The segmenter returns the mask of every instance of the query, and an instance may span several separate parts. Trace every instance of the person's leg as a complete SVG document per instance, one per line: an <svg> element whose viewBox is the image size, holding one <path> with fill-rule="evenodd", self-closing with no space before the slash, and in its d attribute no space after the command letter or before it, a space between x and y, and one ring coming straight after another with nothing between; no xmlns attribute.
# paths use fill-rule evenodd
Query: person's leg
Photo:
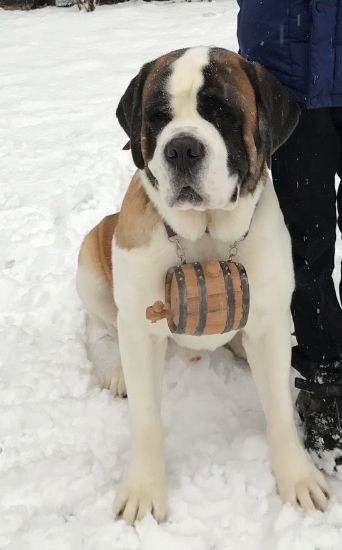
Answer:
<svg viewBox="0 0 342 550"><path fill-rule="evenodd" d="M341 168L338 173L341 180L339 186L337 195L338 217L338 225L340 233L342 233L342 158L341 161ZM340 300L342 303L342 263L341 261L340 272L340 277L339 290ZM342 248L342 244L341 239L339 239L339 243L341 248Z"/></svg>
<svg viewBox="0 0 342 550"><path fill-rule="evenodd" d="M340 152L340 140L332 121L329 109L302 110L302 114L298 125L291 137L273 156L272 171L275 189L292 239L296 282L296 287L293 298L292 310L299 350L306 358L316 361L335 359L342 351L342 312L337 299L332 278L334 263L336 228L336 203L335 180Z"/></svg>
<svg viewBox="0 0 342 550"><path fill-rule="evenodd" d="M341 154L337 171L339 177L341 181L338 188L337 196L337 200L338 222L339 232L342 233L342 152ZM342 144L342 107L331 109L334 123L340 138ZM342 264L341 262L340 280L339 287L340 300L342 303ZM342 247L341 239L338 238L339 245Z"/></svg>
<svg viewBox="0 0 342 550"><path fill-rule="evenodd" d="M338 220L338 224L339 230L342 234L342 158L341 161L341 168L338 173L341 181L340 182L337 195ZM341 261L340 272L340 277L339 290L340 300L342 303L342 263ZM339 245L342 249L342 243L340 238L338 239Z"/></svg>
<svg viewBox="0 0 342 550"><path fill-rule="evenodd" d="M337 299L332 278L334 263L336 231L336 206L335 175L338 170L341 156L341 139L332 109L304 110L299 125L287 143L274 155L273 176L281 207L292 237L296 282L292 308L298 345L292 351L292 366L302 374L303 378L296 378L295 384L300 390L296 404L304 425L304 442L307 449L321 468L330 473L341 473L342 456L342 312Z"/></svg>

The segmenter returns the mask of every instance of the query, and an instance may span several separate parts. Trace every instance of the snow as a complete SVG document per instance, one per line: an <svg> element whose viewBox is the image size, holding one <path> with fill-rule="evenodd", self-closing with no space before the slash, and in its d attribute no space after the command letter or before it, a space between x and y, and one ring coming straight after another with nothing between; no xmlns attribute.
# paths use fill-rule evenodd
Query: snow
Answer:
<svg viewBox="0 0 342 550"><path fill-rule="evenodd" d="M142 63L166 51L187 45L214 44L236 49L235 29L237 8L234 1L215 1L211 3L131 3L99 7L93 14L79 13L77 8L63 9L50 8L28 12L0 12L1 89L0 100L0 181L0 252L1 369L0 392L0 548L11 550L279 550L337 550L342 547L342 485L336 480L330 479L333 496L327 512L304 512L282 504L277 496L267 457L263 416L248 369L222 349L196 363L189 363L171 348L167 365L163 407L167 452L170 514L167 523L158 526L151 516L133 528L112 519L113 497L128 457L129 431L126 400L113 399L109 392L100 388L89 358L95 356L109 365L117 351L105 335L87 329L86 317L75 291L75 266L81 237L103 216L118 209L133 170L130 154L121 150L126 139L113 114L121 93Z"/></svg>

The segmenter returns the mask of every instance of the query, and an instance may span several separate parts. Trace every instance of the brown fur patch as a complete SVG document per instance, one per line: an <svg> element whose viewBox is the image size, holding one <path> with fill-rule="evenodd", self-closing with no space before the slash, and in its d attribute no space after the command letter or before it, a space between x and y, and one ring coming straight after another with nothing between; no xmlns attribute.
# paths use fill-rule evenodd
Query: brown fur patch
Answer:
<svg viewBox="0 0 342 550"><path fill-rule="evenodd" d="M155 227L160 220L160 217L151 203L141 183L139 174L135 173L124 198L118 224L115 232L116 244L121 248L129 250L147 244Z"/></svg>
<svg viewBox="0 0 342 550"><path fill-rule="evenodd" d="M94 269L112 286L113 282L112 275L112 241L115 232L116 242L120 248L130 249L141 246L147 243L151 235L153 229L160 219L150 202L143 188L138 173L136 173L131 182L124 199L121 211L117 213L107 216L87 234L83 241L80 249L78 261L80 266L90 266Z"/></svg>
<svg viewBox="0 0 342 550"><path fill-rule="evenodd" d="M101 273L110 285L112 285L112 267L111 250L113 237L119 218L119 213L115 213L107 216L87 234L82 243L79 255L79 265L90 265Z"/></svg>
<svg viewBox="0 0 342 550"><path fill-rule="evenodd" d="M169 72L170 65L182 55L186 50L182 49L183 50L178 50L165 54L158 58L153 62L148 75L145 82L143 92L143 103L148 101L151 94L163 89L163 87L161 84Z"/></svg>

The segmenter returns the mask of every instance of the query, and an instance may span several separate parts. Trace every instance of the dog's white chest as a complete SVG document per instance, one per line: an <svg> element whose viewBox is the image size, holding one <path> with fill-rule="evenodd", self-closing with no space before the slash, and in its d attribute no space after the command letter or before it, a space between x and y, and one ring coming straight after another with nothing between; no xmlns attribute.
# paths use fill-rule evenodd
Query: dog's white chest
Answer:
<svg viewBox="0 0 342 550"><path fill-rule="evenodd" d="M135 315L145 316L146 308L158 300L165 302L165 279L168 268L178 265L180 260L177 254L177 246L165 238L165 229L161 226L156 232L149 246L133 252L121 250L113 246L114 261L113 265L120 266L120 269L114 269L115 289L119 288L120 292L115 291L115 298L120 310L120 304L125 301L124 309L131 308L135 310ZM154 324L144 318L144 324L149 334L159 337L172 337L178 345L196 350L206 349L213 350L223 345L233 337L236 331L222 334L193 336L171 333L167 323L166 318ZM198 241L194 242L181 238L180 243L183 249L187 262L215 260L220 260L228 258L230 248L227 244L216 241L208 234L204 234ZM145 260L150 254L150 261Z"/></svg>

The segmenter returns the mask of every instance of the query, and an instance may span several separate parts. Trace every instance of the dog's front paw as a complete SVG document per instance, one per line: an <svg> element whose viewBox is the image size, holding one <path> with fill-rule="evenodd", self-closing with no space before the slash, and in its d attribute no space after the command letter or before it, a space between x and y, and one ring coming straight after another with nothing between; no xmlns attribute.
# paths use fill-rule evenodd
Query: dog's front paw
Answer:
<svg viewBox="0 0 342 550"><path fill-rule="evenodd" d="M114 503L114 513L117 518L125 520L128 524L132 524L137 520L141 520L146 514L151 513L158 523L166 520L167 510L167 501L165 483L154 480L147 482L142 481L139 483L133 482L128 478L119 488L116 495Z"/></svg>
<svg viewBox="0 0 342 550"><path fill-rule="evenodd" d="M275 472L277 483L279 493L283 501L288 502L294 506L300 506L307 510L312 510L317 509L323 511L326 509L330 495L328 487L324 477L321 473L310 461L303 452L303 455L300 459L291 461L290 459L287 466L283 467L281 472Z"/></svg>
<svg viewBox="0 0 342 550"><path fill-rule="evenodd" d="M158 465L151 456L151 461L144 467L140 466L138 470L131 469L130 473L120 486L117 492L114 503L114 513L117 518L121 518L131 525L137 520L141 520L146 514L151 513L158 522L164 521L167 513L167 504L165 476L162 465Z"/></svg>

